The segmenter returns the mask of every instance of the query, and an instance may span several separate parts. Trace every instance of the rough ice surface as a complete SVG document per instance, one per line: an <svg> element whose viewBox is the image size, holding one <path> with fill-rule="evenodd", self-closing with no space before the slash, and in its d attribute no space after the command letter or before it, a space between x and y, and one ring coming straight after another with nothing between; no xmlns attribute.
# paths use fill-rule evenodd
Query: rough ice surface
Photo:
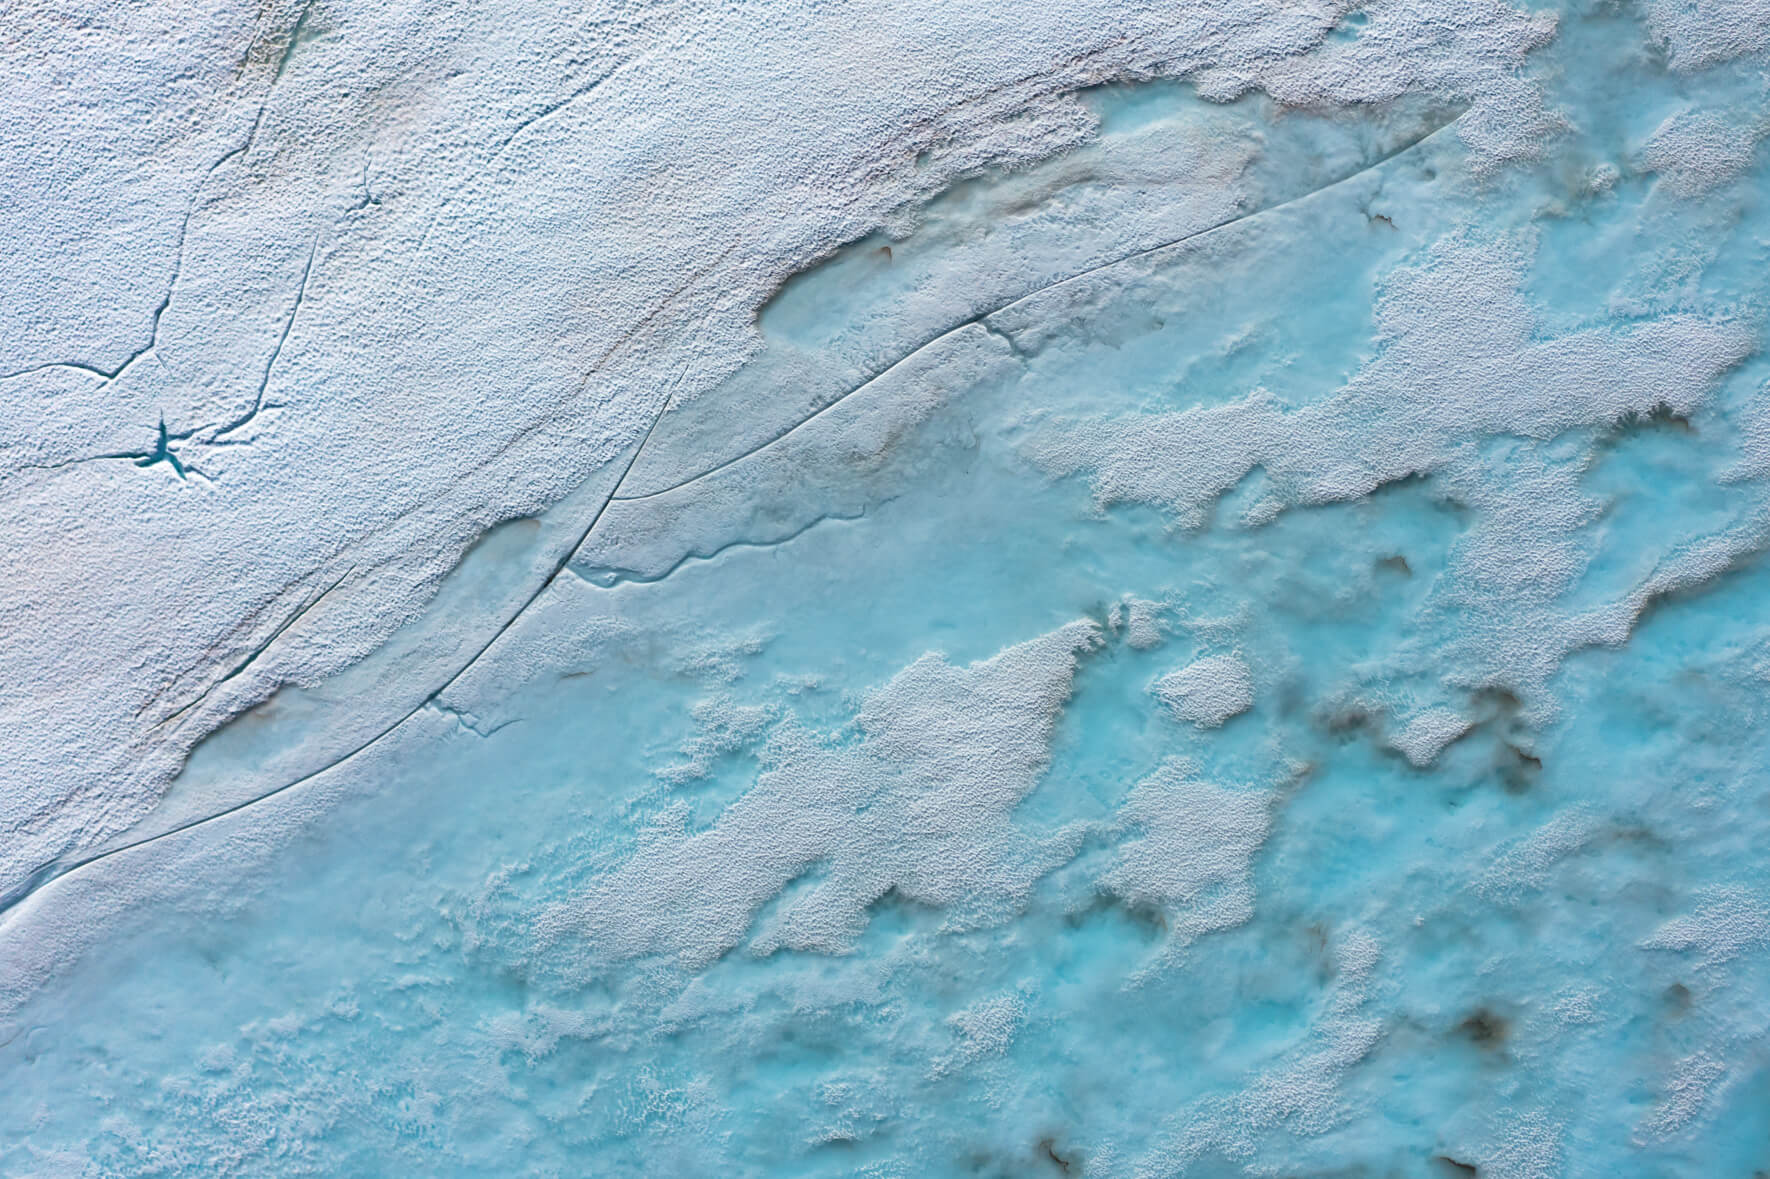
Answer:
<svg viewBox="0 0 1770 1179"><path fill-rule="evenodd" d="M9 547L0 585L0 1175L1751 1176L1770 1172L1770 290L1770 8L1760 0L1369 0L551 7L311 0L161 6L23 1L0 38L0 495Z"/></svg>
<svg viewBox="0 0 1770 1179"><path fill-rule="evenodd" d="M1215 728L1252 707L1254 700L1252 675L1247 665L1238 655L1224 654L1206 657L1161 677L1153 686L1154 693L1179 719L1191 722L1201 728Z"/></svg>

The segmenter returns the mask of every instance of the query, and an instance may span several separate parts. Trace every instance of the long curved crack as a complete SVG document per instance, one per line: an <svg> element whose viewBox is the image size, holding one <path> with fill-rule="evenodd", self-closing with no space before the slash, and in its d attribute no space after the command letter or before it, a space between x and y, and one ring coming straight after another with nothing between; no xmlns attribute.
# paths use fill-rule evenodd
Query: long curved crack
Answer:
<svg viewBox="0 0 1770 1179"><path fill-rule="evenodd" d="M264 397L276 365L289 338L306 297L319 243L317 237L312 245L299 282L296 297L258 383L252 406L243 414L214 430L207 440L211 444L226 445L222 441L224 436L244 427L253 421L265 406Z"/></svg>
<svg viewBox="0 0 1770 1179"><path fill-rule="evenodd" d="M1040 286L941 329L837 397L757 445L667 487L639 495L615 497L627 502L641 501L668 494L716 474L772 446L886 376L911 359L967 327L978 324L1005 339L1013 349L1015 343L986 320L1045 293L1082 280L1119 265L1183 246L1235 225L1291 206L1334 188L1386 164L1417 147L1456 122L1461 116L1461 111L1394 150L1346 174L1293 197L1234 216L1168 241L1131 251Z"/></svg>
<svg viewBox="0 0 1770 1179"><path fill-rule="evenodd" d="M500 627L478 648L461 667L407 711L338 757L280 786L214 812L185 821L162 832L67 859L55 859L41 866L0 897L0 929L9 923L18 906L46 886L70 874L110 858L224 818L300 786L360 756L438 700L444 692L462 679L521 618L566 569L599 523L614 499L612 491L546 576ZM616 481L613 490L619 489L668 407L670 389L660 400L659 410Z"/></svg>
<svg viewBox="0 0 1770 1179"><path fill-rule="evenodd" d="M296 788L352 760L381 742L426 708L435 706L442 694L462 679L525 614L568 568L613 503L647 499L688 486L767 448L874 382L910 358L957 331L1013 307L1044 292L1080 280L1110 268L1186 244L1204 236L1307 199L1382 166L1422 144L1456 122L1460 112L1411 141L1341 177L1283 201L1232 217L1171 241L1129 252L1042 286L954 324L923 341L850 391L755 447L668 488L637 497L618 494L669 409L682 373L660 399L659 408L609 493L583 529L533 591L464 664L414 706L338 757L276 788L157 833L64 860L56 859L41 866L0 897L0 929L10 922L15 911L25 900L56 880L110 858L227 817ZM629 336L662 310L661 305L631 330Z"/></svg>

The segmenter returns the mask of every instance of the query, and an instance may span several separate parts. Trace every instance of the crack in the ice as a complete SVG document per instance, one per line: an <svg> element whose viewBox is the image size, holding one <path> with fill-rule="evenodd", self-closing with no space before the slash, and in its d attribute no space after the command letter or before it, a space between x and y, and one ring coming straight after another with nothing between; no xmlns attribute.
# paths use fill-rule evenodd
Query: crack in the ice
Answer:
<svg viewBox="0 0 1770 1179"><path fill-rule="evenodd" d="M254 420L264 407L264 398L275 366L291 333L297 317L304 302L319 243L317 236L311 247L299 284L296 297L258 383L252 406L247 412L213 431L205 441L211 444L227 445L221 441L225 435L242 428Z"/></svg>
<svg viewBox="0 0 1770 1179"><path fill-rule="evenodd" d="M93 462L111 460L139 460L147 452L133 451L129 452L109 452L92 455L79 456L50 463L35 463L21 464L11 469L7 474L14 474L25 471L53 471Z"/></svg>
<svg viewBox="0 0 1770 1179"><path fill-rule="evenodd" d="M226 152L209 165L195 187L181 223L173 273L164 294L152 313L148 341L112 370L77 361L45 362L0 374L0 382L51 369L66 369L83 372L101 379L101 386L115 382L130 368L157 347L160 324L173 299L182 271L191 220L203 202L203 195L214 174L229 161L249 151L258 132L270 99L293 44L292 34L291 45L258 106L256 114L243 142ZM306 18L307 7L297 23L297 30Z"/></svg>
<svg viewBox="0 0 1770 1179"><path fill-rule="evenodd" d="M114 369L108 370L78 361L41 363L0 375L0 381L57 368L81 371L100 378L103 384L113 383L137 362L156 348L161 319L169 308L181 276L191 219L202 204L204 192L216 172L230 161L248 152L254 143L271 98L298 41L299 35L312 9L312 0L308 0L291 31L289 42L280 58L269 85L259 102L252 124L240 145L227 151L210 164L195 187L181 224L173 274L164 295L152 314L148 342Z"/></svg>
<svg viewBox="0 0 1770 1179"><path fill-rule="evenodd" d="M309 782L364 753L429 706L436 705L441 695L465 676L565 571L615 499L612 493L605 498L584 529L564 551L548 575L499 628L459 668L415 706L343 754L317 768L275 788L212 813L190 819L164 831L126 843L92 851L65 862L58 857L40 866L0 897L0 929L10 922L17 907L44 887L76 871L115 856L225 818ZM614 491L627 477L686 372L683 368L661 398L658 411L615 482Z"/></svg>
<svg viewBox="0 0 1770 1179"><path fill-rule="evenodd" d="M649 577L606 566L596 566L596 572L581 572L575 567L570 570L574 576L594 587L608 589L624 584L648 585L664 581L689 563L714 560L728 551L739 548L767 549L783 546L799 538L822 524L832 522L851 522L867 517L869 508L850 514L830 513L819 516L785 536L773 540L759 541L738 539L726 542L705 553L688 552L661 573ZM878 502L882 505L897 497L886 497Z"/></svg>
<svg viewBox="0 0 1770 1179"><path fill-rule="evenodd" d="M305 784L360 755L403 726L469 672L559 578L602 519L668 409L686 372L682 368L660 399L655 413L610 491L585 526L530 595L457 670L415 706L349 750L329 762L278 787L215 812L189 820L160 833L120 845L99 849L65 862L59 857L44 863L0 897L0 928L10 921L12 912L24 901L52 882L97 862L223 818ZM202 191L210 176L228 160L250 149L275 86L274 77L243 144L220 157L206 172L184 217L173 279L153 321L153 335L146 347L112 374L81 364L60 366L80 368L111 381L156 343L159 317L169 304L181 270L190 219L200 203ZM694 273L604 352L579 383L580 390L594 372L695 282L727 259L736 248L735 243L708 266ZM501 144L492 158L495 162L519 134L593 91L627 63L620 63L558 103L520 124ZM195 431L168 436L162 418L158 454L173 458L168 441L189 438ZM59 467L100 458L141 459L141 452L125 452L52 464ZM57 365L48 363L12 374L0 374L0 380ZM442 212L441 208L419 243L427 240ZM293 313L284 333L285 340L293 321Z"/></svg>
<svg viewBox="0 0 1770 1179"><path fill-rule="evenodd" d="M158 423L155 445L148 449L78 456L49 463L29 463L10 468L0 478L26 471L54 471L98 461L125 460L138 467L144 468L165 462L182 481L193 475L209 483L209 476L192 462L181 458L171 444L189 440L197 431L169 432L162 415Z"/></svg>
<svg viewBox="0 0 1770 1179"><path fill-rule="evenodd" d="M1085 279L1106 269L1187 244L1205 236L1311 198L1384 165L1421 144L1457 121L1460 113L1405 144L1340 177L1282 201L1236 215L1166 242L1132 251L1038 287L968 317L928 337L839 396L755 446L668 487L640 495L617 497L627 501L640 501L664 495L710 477L770 447L884 377L909 360L967 327L978 325L1004 339L1018 356L1019 349L1003 330L986 320L1053 289Z"/></svg>
<svg viewBox="0 0 1770 1179"><path fill-rule="evenodd" d="M615 482L613 488L572 544L566 547L550 572L512 614L474 653L462 666L414 707L348 751L323 765L280 786L212 813L188 820L160 833L115 846L94 851L64 863L59 857L43 864L0 897L0 928L9 922L12 914L21 903L49 884L73 872L114 856L222 819L309 782L358 756L398 729L466 675L570 566L573 559L617 498L628 500L651 497L619 497L619 491L662 420L685 373L684 368L661 399L657 412ZM929 344L942 337L1063 283L1075 281L1104 268L1179 245L1205 234L1308 197L1351 179L1406 152L1455 122L1454 118L1405 145L1346 176L1291 199L1226 221L1175 240L1122 256L1022 295L998 307L970 318L920 345L866 382L763 444L736 458L682 482L678 487L694 482L760 450L831 408ZM610 355L672 300L666 300L625 335L605 356ZM162 421L162 449L169 449ZM179 257L182 266L183 241L181 233ZM186 213L186 230L191 215Z"/></svg>
<svg viewBox="0 0 1770 1179"><path fill-rule="evenodd" d="M424 705L451 719L462 729L481 739L487 739L506 728L520 722L523 718L515 717L503 721L488 728L482 728L480 723L475 719L470 719L471 714L463 710L432 699Z"/></svg>
<svg viewBox="0 0 1770 1179"><path fill-rule="evenodd" d="M736 242L715 259L690 274L639 320L628 328L589 365L573 389L572 399L584 392L591 378L619 352L675 303L683 294L721 266L738 248ZM511 434L486 456L481 465L485 466L507 454L529 437L554 425L554 411L568 399L563 399L527 425ZM672 382L659 411L659 417L670 408L687 370L683 368ZM697 322L681 350L693 354L703 326ZM659 419L655 417L645 436L648 441ZM634 463L629 463L627 470L631 470Z"/></svg>
<svg viewBox="0 0 1770 1179"><path fill-rule="evenodd" d="M181 457L171 445L197 438L201 444L220 446L240 445L250 439L226 439L226 435L247 426L263 409L276 407L264 401L270 378L289 337L305 298L318 244L315 239L302 274L295 302L288 315L258 383L252 406L243 414L220 427L205 425L178 432L168 432L163 415L159 422L157 443L150 449L79 456L50 463L27 463L11 468L8 474L24 471L52 471L96 461L129 460L140 468L165 461L181 479L194 474L208 482L209 476L191 461Z"/></svg>
<svg viewBox="0 0 1770 1179"><path fill-rule="evenodd" d="M271 88L273 91L276 84L282 77L288 64L301 42L301 34L312 12L314 0L309 0L303 6L299 16L290 31L288 38L272 75Z"/></svg>
<svg viewBox="0 0 1770 1179"><path fill-rule="evenodd" d="M568 95L518 123L486 159L477 171L483 173L498 163L515 140L533 127L591 94L628 63L621 61ZM454 202L455 194L451 194L438 207L420 238L414 254L422 254L435 229Z"/></svg>
<svg viewBox="0 0 1770 1179"><path fill-rule="evenodd" d="M169 308L181 274L190 221L200 201L203 183L200 182L182 221L173 273L164 294L151 315L149 339L143 346L132 353L116 368L107 370L94 365L76 361L41 363L0 375L0 381L8 380L38 372L54 369L68 369L87 373L100 378L103 386L115 382L136 363L155 349L162 317Z"/></svg>
<svg viewBox="0 0 1770 1179"><path fill-rule="evenodd" d="M359 184L362 194L358 201L346 209L346 215L361 212L371 206L380 207L383 203L381 197L375 195L370 186L369 175L369 164L366 158L361 170Z"/></svg>
<svg viewBox="0 0 1770 1179"><path fill-rule="evenodd" d="M163 415L159 421L156 447L150 452L145 452L135 456L134 466L145 468L162 462L167 463L181 480L186 478L187 467L170 447L170 439Z"/></svg>
<svg viewBox="0 0 1770 1179"><path fill-rule="evenodd" d="M174 721L209 697L218 689L244 672L255 662L285 633L342 584L358 568L353 565L328 586L312 595L273 630L271 634L232 669L211 683L192 699L156 723L156 727L161 727ZM138 718L159 698L158 694L135 712Z"/></svg>

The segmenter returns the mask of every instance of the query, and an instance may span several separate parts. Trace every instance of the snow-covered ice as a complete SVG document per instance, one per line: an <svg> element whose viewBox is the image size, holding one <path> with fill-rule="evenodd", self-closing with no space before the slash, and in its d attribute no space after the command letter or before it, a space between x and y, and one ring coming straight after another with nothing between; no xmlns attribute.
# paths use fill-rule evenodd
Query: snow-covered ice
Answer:
<svg viewBox="0 0 1770 1179"><path fill-rule="evenodd" d="M0 24L0 514L0 1175L1750 1175L1770 1168L1770 710L1770 405L1769 8L1762 1L1444 0L565 6L314 0L157 6L22 0Z"/></svg>

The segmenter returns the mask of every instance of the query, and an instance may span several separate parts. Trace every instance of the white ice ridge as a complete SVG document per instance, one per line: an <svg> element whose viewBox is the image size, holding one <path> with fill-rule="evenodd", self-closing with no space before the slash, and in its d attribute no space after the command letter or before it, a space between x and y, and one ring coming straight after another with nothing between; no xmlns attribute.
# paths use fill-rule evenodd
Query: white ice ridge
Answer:
<svg viewBox="0 0 1770 1179"><path fill-rule="evenodd" d="M1418 92L1472 105L1458 129L1480 160L1529 155L1555 121L1515 67L1553 32L1553 21L1492 0L1372 4L1357 37L1328 39L1351 0L1197 2L1158 7L1115 0L1029 6L901 1L865 6L538 9L504 2L444 7L366 0L123 6L91 0L28 0L9 9L0 60L0 361L0 494L9 559L0 572L0 732L1 896L39 866L92 847L147 813L196 740L286 682L313 684L382 642L423 603L470 542L494 524L560 505L524 567L524 579L409 653L399 690L363 699L334 720L325 759L375 739L468 663L576 549L665 400L711 389L756 349L755 312L787 275L980 166L1027 163L1078 143L1092 125L1074 90L1112 80L1185 75L1212 99L1262 88L1291 105L1367 103Z"/></svg>
<svg viewBox="0 0 1770 1179"><path fill-rule="evenodd" d="M1770 127L1737 127L1710 113L1685 112L1667 119L1653 134L1642 150L1642 164L1662 176L1668 188L1678 196L1695 197L1723 184L1740 174L1750 163L1757 139Z"/></svg>
<svg viewBox="0 0 1770 1179"><path fill-rule="evenodd" d="M1134 906L1155 906L1171 914L1166 956L1171 958L1204 933L1240 925L1253 916L1252 860L1269 834L1272 791L1226 789L1198 780L1194 766L1176 758L1133 787L1123 807L1122 820L1139 828L1142 835L1124 844L1104 884Z"/></svg>
<svg viewBox="0 0 1770 1179"><path fill-rule="evenodd" d="M1377 302L1378 351L1343 387L1318 401L1291 407L1258 388L1231 404L1114 419L1042 423L1025 443L1030 457L1053 474L1089 473L1097 503L1138 502L1159 506L1189 524L1200 524L1216 499L1258 471L1281 506L1354 500L1389 482L1430 473L1477 513L1479 524L1453 546L1449 570L1428 595L1427 611L1455 614L1460 690L1513 684L1534 721L1553 714L1548 680L1570 650L1624 641L1641 612L1660 595L1715 576L1761 543L1770 522L1758 517L1669 555L1650 576L1616 599L1571 616L1557 600L1584 568L1575 538L1597 508L1579 486L1577 466L1552 464L1538 446L1571 431L1618 424L1663 410L1686 415L1708 398L1718 378L1752 352L1753 335L1740 324L1679 313L1556 336L1542 332L1521 288L1536 245L1530 233L1489 237L1464 232L1438 240L1414 264L1390 274ZM1404 733L1403 752L1429 760L1452 733ZM1409 674L1433 657L1406 640L1382 673ZM1488 452L1470 439L1509 435L1521 444Z"/></svg>
<svg viewBox="0 0 1770 1179"><path fill-rule="evenodd" d="M1426 767L1433 763L1445 748L1469 731L1473 723L1455 710L1445 707L1433 707L1425 710L1411 718L1401 732L1391 738L1391 745L1404 755L1414 767Z"/></svg>
<svg viewBox="0 0 1770 1179"><path fill-rule="evenodd" d="M1686 414L1702 400L1717 377L1751 352L1754 339L1745 327L1673 314L1622 331L1592 329L1556 338L1542 336L1520 290L1535 246L1527 234L1489 241L1463 234L1437 242L1419 264L1392 275L1377 304L1378 355L1345 386L1320 402L1292 408L1260 389L1226 406L1052 427L1028 446L1033 457L1053 473L1090 472L1099 504L1129 501L1159 505L1191 523L1202 522L1207 507L1258 467L1296 504L1353 500L1388 482L1471 462L1465 440L1474 435L1515 434L1536 440L1664 407Z"/></svg>
<svg viewBox="0 0 1770 1179"><path fill-rule="evenodd" d="M856 720L863 739L847 743L789 720L776 727L761 750L766 768L753 787L706 831L652 830L632 858L544 917L542 927L608 961L662 953L691 966L705 965L738 946L757 923L750 947L758 955L786 949L840 952L867 927L869 907L892 891L910 902L947 909L959 925L1014 913L1037 878L1074 856L1085 825L1078 824L1045 838L1017 827L1011 813L1044 776L1052 727L1069 696L1078 656L1101 645L1100 630L1093 622L1075 622L968 667L954 667L938 654L923 656L866 698ZM785 895L770 918L756 922L763 905L796 881L803 886Z"/></svg>
<svg viewBox="0 0 1770 1179"><path fill-rule="evenodd" d="M1112 605L1107 615L1107 625L1115 634L1122 629L1128 646L1137 651L1149 650L1161 645L1166 639L1160 620L1162 603L1127 595L1123 600Z"/></svg>
<svg viewBox="0 0 1770 1179"><path fill-rule="evenodd" d="M980 1059L1005 1053L1027 1019L1026 1003L1019 995L1010 993L988 997L949 1017L947 1023L957 1042L952 1052L936 1060L930 1070L931 1075L940 1076L963 1068Z"/></svg>
<svg viewBox="0 0 1770 1179"><path fill-rule="evenodd" d="M1669 920L1640 944L1643 948L1698 954L1698 965L1705 969L1729 962L1750 948L1770 942L1770 912L1756 896L1741 888L1725 888L1709 891L1696 913Z"/></svg>
<svg viewBox="0 0 1770 1179"><path fill-rule="evenodd" d="M1764 0L1652 0L1645 10L1650 28L1666 46L1674 69L1691 72L1756 51L1770 44L1770 4Z"/></svg>
<svg viewBox="0 0 1770 1179"><path fill-rule="evenodd" d="M1178 719L1189 722L1200 728L1215 728L1252 707L1254 703L1252 674L1245 661L1236 654L1224 654L1201 659L1165 675L1156 681L1151 689Z"/></svg>

